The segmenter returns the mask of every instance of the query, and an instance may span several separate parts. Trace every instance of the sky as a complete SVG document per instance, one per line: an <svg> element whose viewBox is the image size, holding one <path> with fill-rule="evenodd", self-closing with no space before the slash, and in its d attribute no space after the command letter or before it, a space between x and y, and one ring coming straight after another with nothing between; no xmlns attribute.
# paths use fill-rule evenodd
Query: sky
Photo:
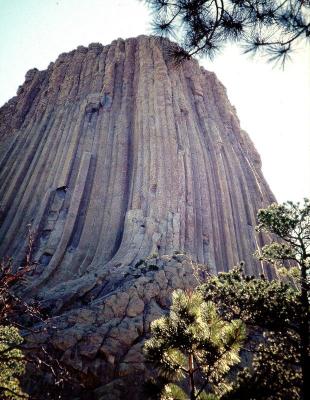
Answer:
<svg viewBox="0 0 310 400"><path fill-rule="evenodd" d="M300 201L305 197L310 197L310 46L293 54L292 61L287 63L284 71L274 67L261 59L253 59L241 54L241 50L235 47L228 47L212 62L206 59L198 60L206 69L214 71L226 88L231 102L236 108L243 129L247 131L261 156L263 165L263 173L278 201ZM60 53L67 52L81 45L87 45L93 42L99 42L105 45L118 38L134 37L143 34L151 34L151 15L143 2L138 0L0 0L0 106L16 94L18 86L24 82L25 73L31 68L46 69L49 63L55 60Z"/></svg>

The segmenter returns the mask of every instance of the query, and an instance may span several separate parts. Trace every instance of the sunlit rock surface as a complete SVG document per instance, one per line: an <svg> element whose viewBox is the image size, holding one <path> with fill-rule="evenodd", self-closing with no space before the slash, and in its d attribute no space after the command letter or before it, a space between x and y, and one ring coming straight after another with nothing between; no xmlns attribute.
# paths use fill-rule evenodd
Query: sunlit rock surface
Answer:
<svg viewBox="0 0 310 400"><path fill-rule="evenodd" d="M212 273L227 270L240 261L245 261L247 273L272 275L272 271L251 257L256 248L264 244L265 237L255 232L256 211L275 200L262 174L260 158L249 137L241 128L234 108L229 102L225 89L214 74L201 68L196 61L190 60L176 66L169 56L169 43L150 37L143 36L126 40L118 39L108 46L92 44L61 55L44 71L30 70L16 96L0 109L0 256L13 256L16 266L22 262L26 253L28 223L36 237L33 259L39 263L35 274L29 281L25 296L35 296L54 312L59 329L39 337L41 341L50 340L57 349L62 351L65 362L86 374L92 374L98 381L117 393L127 378L133 384L132 374L145 369L140 349L151 320L157 317L168 304L171 291L179 287L192 287L197 283L190 260L207 265ZM105 389L101 387L96 396L104 398ZM186 253L187 256L171 256L176 252ZM140 259L154 260L140 265Z"/></svg>

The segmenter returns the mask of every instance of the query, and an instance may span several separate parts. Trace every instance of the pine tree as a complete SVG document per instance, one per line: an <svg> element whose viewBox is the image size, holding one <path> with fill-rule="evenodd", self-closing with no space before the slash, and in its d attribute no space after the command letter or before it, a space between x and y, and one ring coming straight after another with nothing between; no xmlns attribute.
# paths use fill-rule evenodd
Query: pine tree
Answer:
<svg viewBox="0 0 310 400"><path fill-rule="evenodd" d="M243 346L243 353L249 361L249 365L241 369L231 391L223 396L223 400L279 400L286 400L299 399L302 379L300 364L300 340L298 333L300 325L301 309L300 296L296 288L280 280L269 281L262 276L258 277L244 275L242 267L236 267L226 273L221 273L217 276L211 276L199 289L204 297L205 301L212 301L217 304L218 309L223 318L228 321L238 318L246 324L249 335Z"/></svg>
<svg viewBox="0 0 310 400"><path fill-rule="evenodd" d="M292 271L296 271L297 282L300 292L299 298L300 302L300 319L297 332L300 338L300 363L302 371L302 399L310 399L310 386L307 381L307 374L310 363L309 350L309 322L310 324L309 297L310 249L310 200L304 199L304 204L289 202L278 204L274 203L267 208L259 211L258 216L258 230L267 232L273 235L277 241L273 241L269 244L263 247L257 254L260 259L273 264L284 271L289 265L288 274ZM296 267L292 268L292 263Z"/></svg>
<svg viewBox="0 0 310 400"><path fill-rule="evenodd" d="M152 9L154 17L153 25L155 33L161 35L175 37L181 46L175 55L184 58L197 54L204 55L211 57L225 45L231 43L237 43L242 45L245 53L254 53L260 50L271 61L279 61L283 63L294 49L302 42L308 43L310 36L310 28L309 17L310 1L286 0L282 1L274 0L161 0L145 0L146 4Z"/></svg>
<svg viewBox="0 0 310 400"><path fill-rule="evenodd" d="M144 348L146 359L156 367L160 378L164 383L160 399L167 399L218 399L232 387L226 376L231 367L240 361L239 352L242 342L246 336L244 324L239 320L224 321L220 316L214 303L204 301L202 295L196 291L191 293L186 293L181 290L176 290L172 296L172 304L168 315L152 322L151 327L151 338L146 341Z"/></svg>
<svg viewBox="0 0 310 400"><path fill-rule="evenodd" d="M25 363L23 354L19 347L23 340L21 337L17 328L12 326L0 326L0 398L10 400L23 399L27 399L28 397L22 390L20 385L19 378L24 374L26 361Z"/></svg>

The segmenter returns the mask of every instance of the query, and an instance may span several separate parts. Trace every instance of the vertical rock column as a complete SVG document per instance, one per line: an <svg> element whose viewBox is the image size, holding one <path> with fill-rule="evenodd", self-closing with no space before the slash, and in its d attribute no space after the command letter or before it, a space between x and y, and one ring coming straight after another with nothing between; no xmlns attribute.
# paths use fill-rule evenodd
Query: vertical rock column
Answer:
<svg viewBox="0 0 310 400"><path fill-rule="evenodd" d="M93 44L62 55L44 71L30 70L16 96L0 108L0 256L12 256L17 267L22 263L27 251L27 232L29 223L36 237L33 258L38 264L34 274L27 282L24 294L26 298L37 298L51 316L43 334L38 326L27 340L32 345L52 345L60 355L62 361L78 372L84 384L95 381L99 387L93 392L93 399L118 398L142 399L141 382L148 373L141 350L152 320L159 317L169 305L171 293L175 288L192 289L197 283L194 262L206 264L212 272L226 271L241 260L245 261L247 273L272 275L272 271L252 257L254 250L265 243L265 236L255 233L257 211L275 200L262 174L260 158L246 132L241 129L235 110L228 101L225 89L214 74L200 68L196 61L190 60L177 67L170 60L165 50L173 44L151 37L143 36L126 40L118 39L108 46Z"/></svg>
<svg viewBox="0 0 310 400"><path fill-rule="evenodd" d="M151 254L171 254L175 251L185 251L196 261L207 264L214 273L230 268L240 260L244 260L249 273L272 273L251 257L254 251L265 239L254 232L256 211L275 200L261 172L260 158L247 134L242 131L235 111L228 101L225 89L212 73L205 71L195 60L190 60L177 67L170 61L165 49L169 44L152 37L142 36L136 39L118 40L107 46L92 44L62 55L44 71L32 70L27 73L25 82L19 89L17 95L0 109L1 160L0 185L1 207L0 250L2 255L12 256L18 265L25 255L27 225L31 224L36 234L36 259L39 264L33 283L34 290L52 288L65 281L81 281L87 273L106 274L111 268L132 265Z"/></svg>

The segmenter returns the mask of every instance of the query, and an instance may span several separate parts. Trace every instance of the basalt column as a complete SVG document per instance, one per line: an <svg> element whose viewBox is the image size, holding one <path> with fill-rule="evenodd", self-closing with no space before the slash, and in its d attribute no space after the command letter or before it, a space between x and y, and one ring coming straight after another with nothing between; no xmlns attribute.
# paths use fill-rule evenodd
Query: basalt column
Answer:
<svg viewBox="0 0 310 400"><path fill-rule="evenodd" d="M44 71L30 70L16 96L0 109L0 203L1 207L0 256L12 256L17 266L23 261L27 247L27 232L29 223L36 239L33 258L39 264L26 289L25 296L34 296L49 304L62 321L64 341L54 333L51 341L64 352L64 359L69 361L74 350L80 361L73 366L86 373L90 370L108 382L129 373L123 365L141 363L137 356L151 317L160 314L173 288L189 285L192 272L190 259L207 265L213 273L227 270L243 259L248 273L271 275L268 267L253 259L252 253L264 243L264 237L255 233L256 211L275 200L262 174L260 158L247 133L241 130L235 110L228 101L225 89L214 74L202 69L194 59L177 66L171 61L166 50L169 44L152 37L142 37L115 41L110 45L91 44L88 48L82 47L62 55ZM142 270L138 261L152 256L155 261ZM169 257L177 252L186 253L186 261Z"/></svg>

